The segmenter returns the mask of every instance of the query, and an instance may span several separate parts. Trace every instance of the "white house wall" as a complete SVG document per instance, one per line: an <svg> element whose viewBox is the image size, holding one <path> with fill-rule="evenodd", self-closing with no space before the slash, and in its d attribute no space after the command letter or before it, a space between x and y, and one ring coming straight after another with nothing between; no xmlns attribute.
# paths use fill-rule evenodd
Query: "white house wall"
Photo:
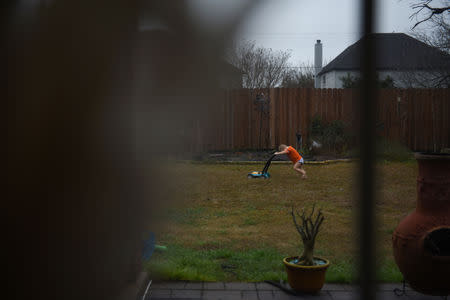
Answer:
<svg viewBox="0 0 450 300"><path fill-rule="evenodd" d="M349 73L354 77L358 77L360 76L359 72L353 71L331 71L321 75L320 78L321 88L343 88L342 82L340 78L343 77L347 76L348 72ZM325 82L324 80L325 77Z"/></svg>
<svg viewBox="0 0 450 300"><path fill-rule="evenodd" d="M381 80L389 76L394 80L395 87L400 88L429 88L434 87L435 81L434 83L433 79L436 75L431 72L419 71L411 71L407 72L395 71L384 71L382 72L378 72Z"/></svg>
<svg viewBox="0 0 450 300"><path fill-rule="evenodd" d="M397 71L379 71L378 74L380 80L384 80L386 77L390 76L394 81L395 87L400 88L408 88L412 87L419 88L425 87L414 83L408 82L408 78L412 77L421 78L432 78L432 75L430 73L421 71L411 71L407 72ZM319 76L320 80L320 88L343 88L341 77L345 77L349 74L353 77L360 77L360 72L354 71L338 71L334 70Z"/></svg>

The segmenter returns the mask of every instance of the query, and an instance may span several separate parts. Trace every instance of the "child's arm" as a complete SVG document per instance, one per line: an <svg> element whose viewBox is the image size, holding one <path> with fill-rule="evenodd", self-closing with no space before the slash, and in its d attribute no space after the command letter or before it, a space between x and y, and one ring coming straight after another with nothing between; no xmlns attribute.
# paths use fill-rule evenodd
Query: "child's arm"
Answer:
<svg viewBox="0 0 450 300"><path fill-rule="evenodd" d="M286 154L290 151L287 150L287 148L284 150L279 152L275 152L274 155L277 155Z"/></svg>

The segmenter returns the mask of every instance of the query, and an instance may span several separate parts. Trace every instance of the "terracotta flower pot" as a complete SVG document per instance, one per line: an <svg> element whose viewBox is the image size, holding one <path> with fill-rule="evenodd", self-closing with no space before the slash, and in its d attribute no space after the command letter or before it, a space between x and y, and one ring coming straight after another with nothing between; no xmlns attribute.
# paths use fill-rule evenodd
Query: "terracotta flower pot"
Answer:
<svg viewBox="0 0 450 300"><path fill-rule="evenodd" d="M417 180L417 205L415 211L402 220L394 232L392 237L395 260L404 278L410 285L415 290L425 294L436 295L450 295L450 155L424 154L415 154L419 165L419 172Z"/></svg>
<svg viewBox="0 0 450 300"><path fill-rule="evenodd" d="M315 257L315 259L323 260L326 263L322 265L310 266L304 266L295 264L288 262L299 257L289 257L282 260L286 268L287 275L289 284L291 288L297 291L309 293L315 293L319 291L323 286L325 282L325 277L326 271L330 264L328 260L321 258Z"/></svg>

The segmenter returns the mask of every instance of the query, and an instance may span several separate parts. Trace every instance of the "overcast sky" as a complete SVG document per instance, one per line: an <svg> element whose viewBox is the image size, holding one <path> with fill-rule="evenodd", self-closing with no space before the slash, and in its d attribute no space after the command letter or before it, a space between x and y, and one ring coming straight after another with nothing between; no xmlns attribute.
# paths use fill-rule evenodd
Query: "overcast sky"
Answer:
<svg viewBox="0 0 450 300"><path fill-rule="evenodd" d="M251 10L246 8L246 4L250 0L187 0L189 12L193 22L205 30L220 32L220 26L229 22L230 17L243 10L246 12L235 37L235 42L246 40L254 41L261 46L278 50L291 50L291 64L297 66L303 63L312 63L314 59L314 45L317 40L321 40L323 45L323 60L328 63L349 46L354 43L360 38L359 27L359 4L363 0L252 0ZM415 19L411 20L410 16L414 12L410 5L420 0L374 0L377 4L377 32L388 33L397 32L410 33L412 26L416 23ZM164 25L148 18L145 11L141 11L140 30L164 29ZM20 0L19 13L25 14L37 7L39 3L51 3L53 0ZM443 6L448 5L449 0L432 0L431 6ZM425 29L427 25L420 25L418 29Z"/></svg>
<svg viewBox="0 0 450 300"><path fill-rule="evenodd" d="M296 65L314 61L314 44L319 38L323 45L323 59L329 62L345 49L359 39L359 6L360 0L279 0L275 1L262 1L248 13L238 31L235 41L246 40L251 40L264 47L280 50L292 50L291 63ZM375 31L385 33L399 32L408 33L416 22L409 17L413 12L411 5L414 1L410 0L378 0L377 26ZM192 0L193 8L196 12L196 18L207 23L222 22L242 5L242 1L222 0Z"/></svg>
<svg viewBox="0 0 450 300"><path fill-rule="evenodd" d="M264 4L259 6L250 14L241 28L236 39L245 39L254 40L259 44L265 47L283 50L292 49L292 63L314 61L314 44L319 38L323 45L323 58L328 62L349 46L359 39L359 0L317 0L311 1L285 0L283 1L264 1ZM377 32L408 32L412 26L409 17L412 11L408 1L388 0L381 0L379 7Z"/></svg>

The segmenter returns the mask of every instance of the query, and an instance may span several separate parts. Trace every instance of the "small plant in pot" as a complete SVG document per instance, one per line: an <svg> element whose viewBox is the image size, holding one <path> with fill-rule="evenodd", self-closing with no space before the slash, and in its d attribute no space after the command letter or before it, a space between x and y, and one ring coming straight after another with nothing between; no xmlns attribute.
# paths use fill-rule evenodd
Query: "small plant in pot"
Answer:
<svg viewBox="0 0 450 300"><path fill-rule="evenodd" d="M321 225L324 220L324 217L320 209L316 215L314 215L315 210L315 205L314 205L310 214L306 214L304 208L301 214L294 210L294 207L292 207L291 213L294 224L301 237L303 245L303 251L302 255L298 256L284 258L283 262L286 268L289 286L296 291L311 293L316 293L323 287L325 280L325 273L330 263L327 259L316 257L314 255L314 251L315 241Z"/></svg>

